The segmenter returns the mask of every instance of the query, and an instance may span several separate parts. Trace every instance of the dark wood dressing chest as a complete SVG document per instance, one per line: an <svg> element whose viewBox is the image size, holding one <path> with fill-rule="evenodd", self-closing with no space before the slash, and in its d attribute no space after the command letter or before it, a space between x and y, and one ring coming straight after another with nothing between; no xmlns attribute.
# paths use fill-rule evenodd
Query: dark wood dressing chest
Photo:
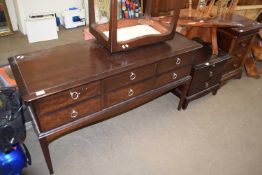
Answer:
<svg viewBox="0 0 262 175"><path fill-rule="evenodd" d="M218 32L218 42L219 48L220 48L232 55L232 59L228 60L224 67L224 72L221 81L222 86L225 83L229 80L233 78L241 78L242 76L242 69L245 62L248 56L248 54L254 41L256 35L259 31L259 30L262 26L262 24L246 18L238 15L234 15L231 17L233 22L234 21L240 23L244 25L244 27L236 28L219 29Z"/></svg>
<svg viewBox="0 0 262 175"><path fill-rule="evenodd" d="M193 67L191 73L192 80L186 95L186 98L183 104L182 109L186 109L190 101L197 99L212 92L213 95L217 95L216 94L220 86L220 82L222 75L224 71L224 67L225 63L232 57L230 55L221 50L220 49L218 55L212 55L212 49L207 45L206 45L198 51L195 56L196 58L193 63ZM178 96L178 97L182 97L183 93L181 88L177 88L176 90L175 88L174 94Z"/></svg>
<svg viewBox="0 0 262 175"><path fill-rule="evenodd" d="M10 64L19 88L23 100L27 106L32 117L44 156L51 174L53 173L53 168L49 152L48 145L56 139L66 134L89 125L97 123L110 118L139 106L157 97L178 87L183 91L178 108L180 109L184 100L186 91L191 80L190 73L195 52L203 46L178 34L177 33L173 40L163 43L156 44L121 53L111 54L104 48L94 40L76 43L57 47L33 53L16 56L9 59Z"/></svg>

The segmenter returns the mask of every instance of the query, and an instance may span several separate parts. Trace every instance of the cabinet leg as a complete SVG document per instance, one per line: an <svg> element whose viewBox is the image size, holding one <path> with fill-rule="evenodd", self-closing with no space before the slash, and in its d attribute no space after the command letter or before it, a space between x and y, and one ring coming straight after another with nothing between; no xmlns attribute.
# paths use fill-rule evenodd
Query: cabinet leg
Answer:
<svg viewBox="0 0 262 175"><path fill-rule="evenodd" d="M212 90L212 95L216 96L214 95L216 95L218 90L214 90L213 92Z"/></svg>
<svg viewBox="0 0 262 175"><path fill-rule="evenodd" d="M185 100L182 107L184 111L185 110L186 110L188 106L189 102L190 101Z"/></svg>
<svg viewBox="0 0 262 175"><path fill-rule="evenodd" d="M190 84L191 81L188 81L187 83L181 86L181 94L179 103L178 108L178 110L181 110L182 106L184 110L184 107L183 107L186 97L187 92L189 88Z"/></svg>
<svg viewBox="0 0 262 175"><path fill-rule="evenodd" d="M51 159L48 146L49 144L46 138L43 138L39 139L39 140L42 150L45 160L49 170L49 173L52 174L54 173Z"/></svg>

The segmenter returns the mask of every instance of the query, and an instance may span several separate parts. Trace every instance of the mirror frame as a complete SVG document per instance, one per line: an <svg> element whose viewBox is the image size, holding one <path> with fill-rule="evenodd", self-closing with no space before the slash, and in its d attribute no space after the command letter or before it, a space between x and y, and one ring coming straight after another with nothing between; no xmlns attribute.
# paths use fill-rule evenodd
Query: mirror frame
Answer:
<svg viewBox="0 0 262 175"><path fill-rule="evenodd" d="M5 0L2 0L2 3L0 0L0 5L1 3L4 7L4 14L6 18L7 27L9 28L9 31L7 32L0 33L0 36L5 36L10 35L14 33L13 30L10 18L8 12L8 11Z"/></svg>

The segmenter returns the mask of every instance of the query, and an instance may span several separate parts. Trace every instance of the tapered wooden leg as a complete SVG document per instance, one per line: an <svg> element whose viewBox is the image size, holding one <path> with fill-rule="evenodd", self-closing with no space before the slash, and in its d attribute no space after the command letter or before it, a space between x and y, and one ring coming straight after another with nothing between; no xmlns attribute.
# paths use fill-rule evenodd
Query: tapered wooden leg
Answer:
<svg viewBox="0 0 262 175"><path fill-rule="evenodd" d="M52 174L54 173L51 159L48 146L49 144L46 138L43 138L39 139L39 140L42 150L43 154L45 158L45 160L49 170L49 173Z"/></svg>
<svg viewBox="0 0 262 175"><path fill-rule="evenodd" d="M185 101L186 96L190 85L191 80L188 80L186 84L185 82L185 84L181 86L181 94L179 103L178 108L178 110L182 110L180 109L182 108Z"/></svg>

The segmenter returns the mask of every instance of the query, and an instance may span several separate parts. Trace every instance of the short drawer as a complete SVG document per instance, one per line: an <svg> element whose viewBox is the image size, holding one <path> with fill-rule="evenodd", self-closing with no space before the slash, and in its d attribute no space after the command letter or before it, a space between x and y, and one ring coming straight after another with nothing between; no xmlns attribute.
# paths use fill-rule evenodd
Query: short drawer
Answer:
<svg viewBox="0 0 262 175"><path fill-rule="evenodd" d="M77 102L96 96L100 94L100 82L94 82L89 84L81 86L62 92L46 97L45 97L34 102L33 105L36 110L37 115L42 115L48 112L57 110L64 107Z"/></svg>
<svg viewBox="0 0 262 175"><path fill-rule="evenodd" d="M172 82L175 81L179 80L180 79L189 75L190 75L191 70L191 66L186 66L186 67L171 71L170 72L159 75L156 79L155 88L159 87Z"/></svg>
<svg viewBox="0 0 262 175"><path fill-rule="evenodd" d="M153 88L154 80L155 79L152 79L139 83L123 88L120 89L115 91L109 92L107 93L105 98L106 100L106 106L108 107L113 105L124 101L132 98L143 93L152 89Z"/></svg>
<svg viewBox="0 0 262 175"><path fill-rule="evenodd" d="M224 72L227 73L240 68L241 66L241 59L240 59L237 57L233 57L232 59L227 61L227 62L224 66Z"/></svg>
<svg viewBox="0 0 262 175"><path fill-rule="evenodd" d="M244 54L245 53L246 53L249 46L252 38L244 38L246 39L237 40L236 42L232 53L235 54L239 53L240 52Z"/></svg>
<svg viewBox="0 0 262 175"><path fill-rule="evenodd" d="M182 54L171 58L165 59L167 60L161 61L158 65L157 71L159 74L161 73L170 71L179 67L181 67L192 64L193 59L192 58L192 54L191 52L189 53Z"/></svg>
<svg viewBox="0 0 262 175"><path fill-rule="evenodd" d="M188 92L189 97L190 96L205 90L210 88L220 83L221 75L218 75L207 81L196 83L192 83L190 88Z"/></svg>
<svg viewBox="0 0 262 175"><path fill-rule="evenodd" d="M122 73L106 79L103 82L105 90L106 92L111 91L137 82L143 80L147 79L155 75L155 69L156 65L154 64L151 65L145 66L143 67Z"/></svg>
<svg viewBox="0 0 262 175"><path fill-rule="evenodd" d="M91 99L80 102L66 107L67 108L60 109L56 111L47 113L43 115L38 115L38 119L40 123L40 127L42 131L47 131L63 125L70 122L86 116L92 113L99 111L101 108L101 101L100 97L96 97Z"/></svg>
<svg viewBox="0 0 262 175"><path fill-rule="evenodd" d="M222 72L224 72L224 66L226 62L226 60L215 64L204 67L200 69L194 69L194 73L192 77L193 77L192 82L201 82L209 80L218 75L222 75Z"/></svg>

